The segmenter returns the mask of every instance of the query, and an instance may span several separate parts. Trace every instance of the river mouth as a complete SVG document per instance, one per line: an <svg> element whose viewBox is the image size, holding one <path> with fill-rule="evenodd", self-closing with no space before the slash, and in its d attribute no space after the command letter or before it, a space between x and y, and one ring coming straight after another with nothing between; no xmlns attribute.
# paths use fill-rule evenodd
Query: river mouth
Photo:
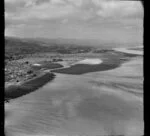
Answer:
<svg viewBox="0 0 150 136"><path fill-rule="evenodd" d="M143 88L139 85L142 85L142 70L138 68L142 65L140 57L136 57L126 58L123 56L118 58L117 56L115 57L111 57L111 59L104 59L101 64L76 64L78 66L87 67L87 65L91 68L91 66L103 65L104 61L111 65L115 63L119 64L116 68L108 70L102 71L86 72L86 74L81 73L79 74L74 74L62 73L56 72L56 78L52 81L37 90L36 91L22 97L13 100L5 104L5 110L7 114L5 122L5 126L6 136L46 136L50 135L57 136L93 136L104 135L109 136L113 135L134 136L138 136L143 135L143 101L142 96L137 96L127 90L135 91L137 90L143 94Z"/></svg>

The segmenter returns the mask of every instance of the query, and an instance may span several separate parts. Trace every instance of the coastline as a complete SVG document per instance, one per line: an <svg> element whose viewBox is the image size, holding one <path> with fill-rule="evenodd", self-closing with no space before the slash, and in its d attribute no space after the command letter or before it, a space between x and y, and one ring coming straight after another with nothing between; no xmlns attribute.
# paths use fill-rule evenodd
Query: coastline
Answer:
<svg viewBox="0 0 150 136"><path fill-rule="evenodd" d="M54 79L55 78L55 74L50 72L46 72L42 73L38 76L34 78L21 83L16 85L10 85L5 87L5 101L9 101L8 100L17 98L27 94L36 90L44 85L48 82Z"/></svg>
<svg viewBox="0 0 150 136"><path fill-rule="evenodd" d="M109 57L105 60L94 59L97 61L95 62L94 63L93 59L84 59L73 65L68 66L66 67L62 65L62 67L60 67L49 70L48 69L43 71L40 70L39 73L41 73L37 76L31 79L15 84L15 83L5 86L5 101L7 101L11 99L16 99L14 98L20 97L36 90L44 85L48 82L54 79L55 75L54 73L59 73L76 75L85 74L90 72L103 71L114 69L118 67L126 61L127 61L132 57L139 56L136 54L131 54L125 53L118 56L119 57L113 56L115 57ZM91 64L87 64L88 61ZM83 64L81 63L79 62L83 62Z"/></svg>

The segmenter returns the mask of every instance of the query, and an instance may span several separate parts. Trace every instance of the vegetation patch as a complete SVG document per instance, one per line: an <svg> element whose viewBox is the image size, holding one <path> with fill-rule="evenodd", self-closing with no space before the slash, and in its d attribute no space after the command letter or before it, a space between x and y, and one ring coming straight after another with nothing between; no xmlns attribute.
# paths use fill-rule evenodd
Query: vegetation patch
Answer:
<svg viewBox="0 0 150 136"><path fill-rule="evenodd" d="M13 99L27 94L36 90L42 86L44 85L51 80L53 80L55 76L53 73L45 73L33 79L27 81L19 85L11 85L5 88L5 100Z"/></svg>

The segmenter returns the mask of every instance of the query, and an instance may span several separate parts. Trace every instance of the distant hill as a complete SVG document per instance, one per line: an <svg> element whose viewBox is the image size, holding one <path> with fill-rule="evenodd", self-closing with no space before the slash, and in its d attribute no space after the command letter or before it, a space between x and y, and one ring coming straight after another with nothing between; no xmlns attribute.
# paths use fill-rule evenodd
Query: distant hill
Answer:
<svg viewBox="0 0 150 136"><path fill-rule="evenodd" d="M91 51L93 49L98 48L103 49L117 47L131 47L138 46L141 45L136 43L133 45L132 43L132 45L128 43L121 44L117 43L107 43L102 41L102 43L99 43L99 42L92 39L90 40L91 39L86 40L68 39L59 38L55 39L37 38L25 38L7 37L6 35L5 40L5 58L8 59L13 59L13 58L17 59L18 57L22 57L28 54L40 53L45 52L52 52L64 54L77 53L83 53Z"/></svg>
<svg viewBox="0 0 150 136"><path fill-rule="evenodd" d="M29 41L25 41L20 39L10 38L6 37L5 40L5 57L6 59L11 58L15 56L22 55L20 56L27 54L31 54L37 52L38 52L44 49L45 48L41 47L38 43L36 43Z"/></svg>
<svg viewBox="0 0 150 136"><path fill-rule="evenodd" d="M5 57L6 59L10 59L15 57L15 58L19 56L19 57L22 56L29 54L39 53L46 52L55 52L64 54L75 53L89 52L94 47L83 46L74 44L64 43L59 42L56 40L38 39L32 39L26 38L26 39L10 37L5 37Z"/></svg>
<svg viewBox="0 0 150 136"><path fill-rule="evenodd" d="M23 41L28 41L36 43L40 43L40 45L45 46L50 46L54 45L61 46L65 45L66 46L78 46L78 47L82 46L89 47L93 47L97 48L98 47L102 48L106 48L123 47L131 47L138 46L142 45L142 43L132 42L134 43L122 42L108 41L110 40L106 41L93 39L74 39L76 38L72 39L58 38L52 39L44 38L40 38L36 37L38 38L18 38L21 39ZM14 38L16 39L15 36Z"/></svg>

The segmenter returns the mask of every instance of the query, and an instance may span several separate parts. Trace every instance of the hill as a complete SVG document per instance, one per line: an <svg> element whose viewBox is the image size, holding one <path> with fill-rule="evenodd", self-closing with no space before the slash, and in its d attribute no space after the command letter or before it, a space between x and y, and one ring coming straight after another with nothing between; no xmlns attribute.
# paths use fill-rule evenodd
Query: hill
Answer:
<svg viewBox="0 0 150 136"><path fill-rule="evenodd" d="M25 39L10 37L5 37L5 59L9 59L9 60L13 59L17 59L24 56L29 54L49 52L60 53L64 54L77 53L82 53L91 51L91 50L93 47L77 45L73 44L57 42L55 40L33 39Z"/></svg>

